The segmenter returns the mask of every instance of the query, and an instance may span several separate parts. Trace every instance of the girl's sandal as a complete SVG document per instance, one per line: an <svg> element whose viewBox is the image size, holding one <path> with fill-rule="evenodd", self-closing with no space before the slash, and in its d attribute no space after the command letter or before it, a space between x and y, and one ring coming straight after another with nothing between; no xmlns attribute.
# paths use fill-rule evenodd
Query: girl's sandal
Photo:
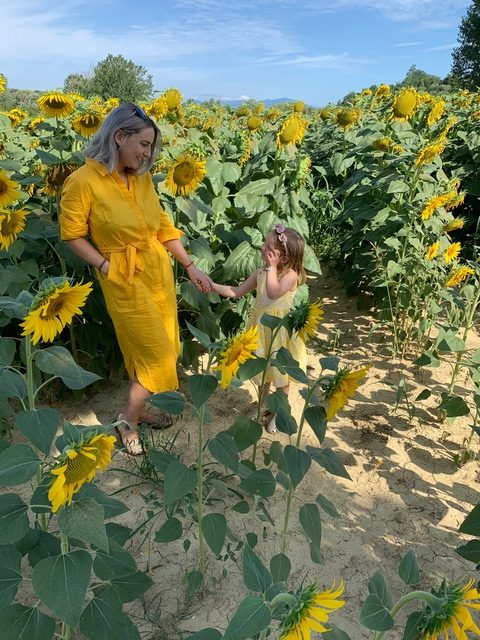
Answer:
<svg viewBox="0 0 480 640"><path fill-rule="evenodd" d="M128 455L135 456L144 455L144 450L138 432L136 432L136 437L129 439L125 438L126 434L131 431L136 431L126 422L120 413L116 421L120 422L124 422L127 426L125 427L115 426L115 430L119 439L123 446L123 448Z"/></svg>
<svg viewBox="0 0 480 640"><path fill-rule="evenodd" d="M275 415L269 411L265 411L262 417L262 424L266 431L270 434L274 434L278 433L275 420Z"/></svg>
<svg viewBox="0 0 480 640"><path fill-rule="evenodd" d="M139 421L146 424L153 429L163 430L172 427L173 423L172 417L165 412L153 413L146 411L142 411L139 417Z"/></svg>

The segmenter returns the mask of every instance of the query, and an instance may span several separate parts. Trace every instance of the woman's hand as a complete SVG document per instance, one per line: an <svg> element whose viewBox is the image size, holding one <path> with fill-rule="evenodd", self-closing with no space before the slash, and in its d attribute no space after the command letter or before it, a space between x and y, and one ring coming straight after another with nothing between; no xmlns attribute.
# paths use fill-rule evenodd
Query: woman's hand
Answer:
<svg viewBox="0 0 480 640"><path fill-rule="evenodd" d="M110 266L110 262L108 260L104 262L100 270L102 274L107 275L108 275L109 270Z"/></svg>
<svg viewBox="0 0 480 640"><path fill-rule="evenodd" d="M268 251L266 254L266 258L268 265L273 267L277 267L280 261L281 255L280 251L277 249L273 249L272 251Z"/></svg>
<svg viewBox="0 0 480 640"><path fill-rule="evenodd" d="M188 267L187 272L190 279L199 292L206 293L213 291L213 284L211 280L207 274L200 270L192 264L192 265Z"/></svg>

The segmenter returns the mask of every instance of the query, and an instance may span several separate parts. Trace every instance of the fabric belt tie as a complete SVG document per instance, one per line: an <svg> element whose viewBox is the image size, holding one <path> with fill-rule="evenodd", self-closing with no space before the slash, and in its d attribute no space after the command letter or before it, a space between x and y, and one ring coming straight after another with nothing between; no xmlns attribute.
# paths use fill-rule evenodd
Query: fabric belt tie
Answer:
<svg viewBox="0 0 480 640"><path fill-rule="evenodd" d="M118 268L119 274L128 282L132 284L135 274L142 272L144 268L144 264L142 259L138 252L151 250L158 241L157 236L153 236L145 241L138 241L120 246L99 246L98 248L101 253L105 255L109 255L113 253L122 253Z"/></svg>

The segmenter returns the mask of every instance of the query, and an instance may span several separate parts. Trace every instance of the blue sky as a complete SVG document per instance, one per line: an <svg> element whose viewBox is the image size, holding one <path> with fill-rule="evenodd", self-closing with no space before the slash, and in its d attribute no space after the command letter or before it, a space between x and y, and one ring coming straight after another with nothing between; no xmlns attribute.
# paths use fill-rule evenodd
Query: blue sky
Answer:
<svg viewBox="0 0 480 640"><path fill-rule="evenodd" d="M402 79L411 65L443 77L448 73L461 19L471 2L464 0L168 0L1 0L0 72L5 73L10 87L49 90L62 87L64 78L71 72L89 73L94 65L109 53L123 55L146 67L153 76L155 89L160 90L176 85L186 97L236 99L250 97L256 99L284 97L303 100L318 107L341 98L348 92L383 82L391 83Z"/></svg>

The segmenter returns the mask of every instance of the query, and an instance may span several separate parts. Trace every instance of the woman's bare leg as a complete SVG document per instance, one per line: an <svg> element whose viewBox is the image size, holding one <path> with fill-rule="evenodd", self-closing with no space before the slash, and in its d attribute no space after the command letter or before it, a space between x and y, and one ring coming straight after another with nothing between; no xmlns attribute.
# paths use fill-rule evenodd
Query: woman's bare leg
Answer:
<svg viewBox="0 0 480 640"><path fill-rule="evenodd" d="M140 415L144 408L146 399L152 394L142 386L136 377L130 384L126 407L122 414L124 419L133 429L126 433L124 437L125 441L136 439L138 437L136 429L138 425Z"/></svg>

